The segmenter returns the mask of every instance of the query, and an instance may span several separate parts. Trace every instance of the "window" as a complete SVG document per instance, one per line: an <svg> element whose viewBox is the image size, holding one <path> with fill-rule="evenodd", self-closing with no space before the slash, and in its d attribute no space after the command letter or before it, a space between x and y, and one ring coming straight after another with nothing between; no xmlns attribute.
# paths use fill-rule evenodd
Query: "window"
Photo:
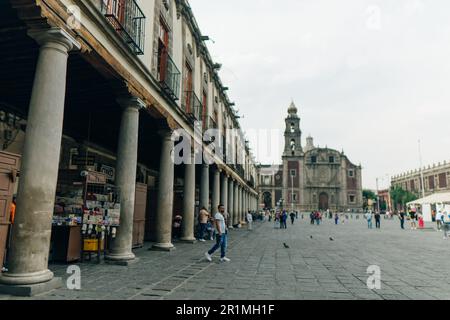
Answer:
<svg viewBox="0 0 450 320"><path fill-rule="evenodd" d="M291 128L290 126L291 130L290 128L292 134L293 133L295 132L295 124L293 123L291 123Z"/></svg>
<svg viewBox="0 0 450 320"><path fill-rule="evenodd" d="M435 190L435 183L434 176L430 176L429 178L428 176L429 184L429 189L433 190L434 188Z"/></svg>
<svg viewBox="0 0 450 320"><path fill-rule="evenodd" d="M311 156L311 163L317 163L317 156Z"/></svg>
<svg viewBox="0 0 450 320"><path fill-rule="evenodd" d="M335 160L334 156L330 156L329 158L329 162L331 163L335 163Z"/></svg>
<svg viewBox="0 0 450 320"><path fill-rule="evenodd" d="M185 71L184 75L185 79L184 80L185 102L185 111L188 113L195 110L191 110L192 105L191 107L192 95L193 83L192 79L193 79L192 73L192 69L187 61L185 64Z"/></svg>
<svg viewBox="0 0 450 320"><path fill-rule="evenodd" d="M292 177L296 177L296 170L295 169L291 169L290 172L290 176Z"/></svg>
<svg viewBox="0 0 450 320"><path fill-rule="evenodd" d="M356 199L355 195L349 195L349 202L351 203L355 203L355 197Z"/></svg>
<svg viewBox="0 0 450 320"><path fill-rule="evenodd" d="M348 176L350 177L354 177L354 170L352 169L348 171Z"/></svg>
<svg viewBox="0 0 450 320"><path fill-rule="evenodd" d="M203 128L207 128L207 119L208 115L207 108L207 96L206 92L203 92L202 99L202 105L203 119L202 120L203 124Z"/></svg>
<svg viewBox="0 0 450 320"><path fill-rule="evenodd" d="M166 76L168 63L169 43L169 32L167 27L161 18L160 22L159 35L158 58L158 69L159 73L160 81L164 81Z"/></svg>
<svg viewBox="0 0 450 320"><path fill-rule="evenodd" d="M295 139L292 139L290 143L291 147L291 150L294 151L296 147Z"/></svg>
<svg viewBox="0 0 450 320"><path fill-rule="evenodd" d="M297 202L297 195L298 194L294 193L292 195L292 202Z"/></svg>
<svg viewBox="0 0 450 320"><path fill-rule="evenodd" d="M442 188L447 188L447 180L446 173L441 173L443 174L439 174L439 187Z"/></svg>

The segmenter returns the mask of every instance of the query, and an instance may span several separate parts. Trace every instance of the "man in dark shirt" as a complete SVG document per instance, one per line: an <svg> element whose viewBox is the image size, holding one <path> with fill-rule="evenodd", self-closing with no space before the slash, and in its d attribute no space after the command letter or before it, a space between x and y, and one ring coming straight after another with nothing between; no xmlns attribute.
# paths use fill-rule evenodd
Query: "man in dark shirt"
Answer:
<svg viewBox="0 0 450 320"><path fill-rule="evenodd" d="M401 211L399 215L399 217L401 225L401 229L403 229L404 231L405 227L404 229L405 216L405 212L403 211Z"/></svg>
<svg viewBox="0 0 450 320"><path fill-rule="evenodd" d="M381 216L380 212L376 212L375 214L376 228L376 229L380 229L381 227Z"/></svg>

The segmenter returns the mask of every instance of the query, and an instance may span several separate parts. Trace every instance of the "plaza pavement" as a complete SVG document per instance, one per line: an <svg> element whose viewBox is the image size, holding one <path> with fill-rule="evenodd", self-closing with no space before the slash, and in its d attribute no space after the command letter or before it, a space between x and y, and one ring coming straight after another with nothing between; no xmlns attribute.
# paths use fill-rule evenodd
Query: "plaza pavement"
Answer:
<svg viewBox="0 0 450 320"><path fill-rule="evenodd" d="M219 263L219 253L215 254L213 264L206 261L204 254L211 246L213 242L191 244L175 243L177 249L169 253L148 251L149 244L135 252L140 261L128 267L89 263L78 264L81 268L81 290L71 290L64 288L31 298L39 300L80 299L112 299L149 300L168 299L211 300L224 299L249 300L256 299L267 300L388 299L450 299L450 240L443 240L442 233L431 230L418 231L400 229L398 220L382 220L382 230L368 230L364 219L351 219L346 224L335 226L331 220L326 220L322 226L311 226L305 214L305 220L298 219L292 227L289 222L287 230L274 229L274 223L255 223L253 232L243 229L230 231L228 256L232 261L228 263ZM367 268L371 265L378 265L381 270L381 290L369 290L366 284L368 279ZM66 283L66 265L51 265L50 269ZM0 300L18 299L10 296L0 296ZM284 242L290 247L285 249Z"/></svg>

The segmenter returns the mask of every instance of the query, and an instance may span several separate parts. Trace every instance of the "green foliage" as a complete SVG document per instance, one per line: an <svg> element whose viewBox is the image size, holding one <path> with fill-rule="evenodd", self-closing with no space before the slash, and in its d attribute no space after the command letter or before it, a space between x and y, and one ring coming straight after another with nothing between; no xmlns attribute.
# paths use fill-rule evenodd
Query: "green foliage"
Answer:
<svg viewBox="0 0 450 320"><path fill-rule="evenodd" d="M402 187L394 187L392 188L391 189L391 197L395 206L399 205L403 207L405 207L407 203L418 199L418 197L414 194L401 188Z"/></svg>
<svg viewBox="0 0 450 320"><path fill-rule="evenodd" d="M373 191L369 190L363 190L363 198L367 200L371 199L372 200L376 200L377 198L377 196Z"/></svg>

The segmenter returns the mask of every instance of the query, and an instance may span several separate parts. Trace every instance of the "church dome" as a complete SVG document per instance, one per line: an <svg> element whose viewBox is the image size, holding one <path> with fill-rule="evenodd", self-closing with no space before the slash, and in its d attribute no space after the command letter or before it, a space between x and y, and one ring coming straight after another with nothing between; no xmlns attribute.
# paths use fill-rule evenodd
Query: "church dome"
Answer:
<svg viewBox="0 0 450 320"><path fill-rule="evenodd" d="M290 115L296 115L298 111L297 107L295 105L293 101L288 109L289 116Z"/></svg>

